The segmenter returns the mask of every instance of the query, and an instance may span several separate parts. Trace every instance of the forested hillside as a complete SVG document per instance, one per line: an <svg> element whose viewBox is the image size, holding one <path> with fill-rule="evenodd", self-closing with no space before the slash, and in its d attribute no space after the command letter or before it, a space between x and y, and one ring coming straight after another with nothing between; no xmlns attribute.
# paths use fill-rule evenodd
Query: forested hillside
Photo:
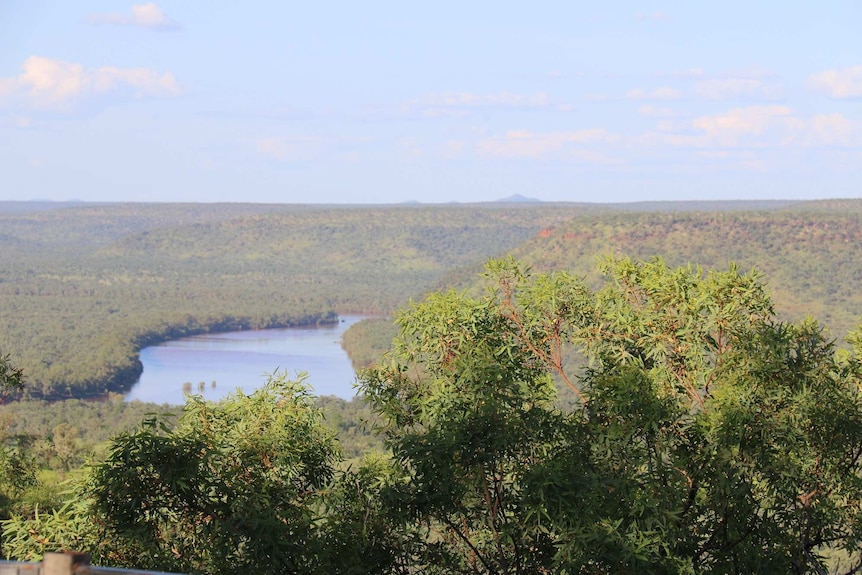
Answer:
<svg viewBox="0 0 862 575"><path fill-rule="evenodd" d="M762 202L710 204L706 202L628 204L600 213L578 215L563 224L544 228L510 253L537 271L567 270L585 277L594 286L601 282L597 264L605 255L614 254L646 259L659 256L671 265L691 265L709 269L721 269L734 262L743 270L756 269L773 298L778 312L785 319L817 318L840 346L847 333L862 322L862 264L862 200L833 200L801 203ZM344 344L357 366L367 365L387 348L387 336L392 336L392 328L368 320L352 327L345 335ZM481 264L448 272L444 284L459 290L477 289ZM560 389L562 405L572 405L574 398L566 389ZM576 353L568 358L573 364L581 361Z"/></svg>
<svg viewBox="0 0 862 575"><path fill-rule="evenodd" d="M671 265L693 264L706 268L725 268L732 261L745 271L754 268L762 274L764 283L773 296L778 310L785 317L798 319L809 314L824 323L835 337L842 338L862 317L862 220L862 202L848 200L799 204L772 211L618 213L592 217L576 217L560 226L546 228L512 252L516 257L531 264L538 271L565 269L590 277L594 284L598 278L595 265L599 257L613 253L644 259L660 255Z"/></svg>
<svg viewBox="0 0 862 575"><path fill-rule="evenodd" d="M469 286L484 259L510 251L539 270L568 269L586 275L594 274L596 257L613 252L645 258L660 254L671 264L691 263L718 268L733 260L744 269L757 266L784 316L816 315L839 338L862 316L862 300L857 289L862 238L862 202L847 200L827 202L650 203L623 205L517 205L505 204L365 207L233 204L76 204L47 209L45 204L0 204L0 310L4 321L0 345L28 373L28 394L49 397L84 396L122 389L138 376L137 352L142 346L160 339L215 329L279 326L330 320L332 313L361 312L389 313L428 290L446 285ZM348 338L346 345L364 364L379 351L368 348L368 338Z"/></svg>
<svg viewBox="0 0 862 575"><path fill-rule="evenodd" d="M157 204L76 205L53 209L31 209L13 204L0 205L0 350L11 355L28 376L27 393L38 397L78 397L125 389L139 374L137 352L142 346L166 338L212 330L283 326L332 320L334 312L390 312L411 298L437 286L445 271L466 266L511 249L549 225L558 225L579 213L601 211L597 206L462 206L326 207L237 204Z"/></svg>

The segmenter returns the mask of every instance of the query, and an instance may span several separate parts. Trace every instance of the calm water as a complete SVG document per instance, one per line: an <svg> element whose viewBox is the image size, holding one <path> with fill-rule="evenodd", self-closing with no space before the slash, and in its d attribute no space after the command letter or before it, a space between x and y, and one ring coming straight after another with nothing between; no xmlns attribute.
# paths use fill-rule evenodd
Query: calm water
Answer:
<svg viewBox="0 0 862 575"><path fill-rule="evenodd" d="M218 400L241 387L246 394L265 383L266 375L276 370L285 371L292 377L304 370L309 376L307 380L316 395L335 395L347 399L354 395L355 374L347 355L340 346L341 336L349 326L365 316L341 316L339 324L330 326L261 330L208 334L174 340L142 349L140 357L143 365L143 372L139 381L126 396L126 400L137 400L159 403L184 404L183 382L192 382L192 393L200 393L198 383L204 382L203 396L208 400Z"/></svg>

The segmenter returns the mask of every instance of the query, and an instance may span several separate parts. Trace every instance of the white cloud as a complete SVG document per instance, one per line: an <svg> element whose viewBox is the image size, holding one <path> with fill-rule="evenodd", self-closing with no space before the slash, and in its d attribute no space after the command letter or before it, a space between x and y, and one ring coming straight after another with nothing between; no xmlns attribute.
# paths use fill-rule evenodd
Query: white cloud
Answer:
<svg viewBox="0 0 862 575"><path fill-rule="evenodd" d="M704 133L708 142L718 145L729 146L739 145L740 139L751 136L760 136L769 128L775 125L777 120L788 117L791 113L791 109L785 106L751 106L731 110L723 114L704 116L694 119L691 124L694 129Z"/></svg>
<svg viewBox="0 0 862 575"><path fill-rule="evenodd" d="M449 140L444 143L443 153L445 157L450 159L459 158L463 155L466 145L463 140Z"/></svg>
<svg viewBox="0 0 862 575"><path fill-rule="evenodd" d="M702 98L714 100L733 99L750 99L773 100L779 98L779 90L776 86L764 84L761 80L755 78L737 77L728 77L726 78L716 78L701 80L695 83L695 93Z"/></svg>
<svg viewBox="0 0 862 575"><path fill-rule="evenodd" d="M256 144L257 151L264 155L270 156L279 160L290 161L302 161L311 159L318 151L323 143L323 139L314 137L294 137L290 138L280 137L266 137L258 140Z"/></svg>
<svg viewBox="0 0 862 575"><path fill-rule="evenodd" d="M849 147L862 146L862 123L851 120L838 113L815 115L808 119L792 118L787 125L787 132L782 140L782 145L810 147Z"/></svg>
<svg viewBox="0 0 862 575"><path fill-rule="evenodd" d="M180 92L172 75L168 73L160 75L156 72L143 68L136 68L124 69L113 67L103 67L96 70L93 76L93 89L98 93L108 92L127 86L134 88L137 96L168 94L166 95L175 95Z"/></svg>
<svg viewBox="0 0 862 575"><path fill-rule="evenodd" d="M147 27L161 27L170 25L172 23L157 5L152 3L141 5L134 5L132 8L133 20L135 24Z"/></svg>
<svg viewBox="0 0 862 575"><path fill-rule="evenodd" d="M412 137L407 136L398 138L394 141L395 149L398 155L403 158L414 159L422 157L424 152L422 147L417 139Z"/></svg>
<svg viewBox="0 0 862 575"><path fill-rule="evenodd" d="M281 159L286 155L287 148L284 138L274 137L260 138L256 144L257 151L263 154L272 156Z"/></svg>
<svg viewBox="0 0 862 575"><path fill-rule="evenodd" d="M258 153L281 161L292 162L312 161L324 153L335 153L339 157L353 161L358 158L353 147L371 142L371 138L328 137L313 135L295 135L291 136L273 136L261 137L254 142L254 147Z"/></svg>
<svg viewBox="0 0 862 575"><path fill-rule="evenodd" d="M833 98L841 99L850 98L862 98L862 66L856 66L838 70L827 70L810 76L808 80L809 86L818 91L825 93Z"/></svg>
<svg viewBox="0 0 862 575"><path fill-rule="evenodd" d="M857 147L862 146L862 122L850 119L840 114L823 114L806 117L797 116L790 107L774 105L736 108L720 114L701 116L688 122L676 122L664 120L659 122L655 130L641 137L641 142L645 145L696 148L752 149L759 148L812 148Z"/></svg>
<svg viewBox="0 0 862 575"><path fill-rule="evenodd" d="M640 21L652 21L656 22L661 21L666 21L670 20L670 16L666 13L660 10L658 10L648 13L638 13L635 18Z"/></svg>
<svg viewBox="0 0 862 575"><path fill-rule="evenodd" d="M27 129L33 127L34 125L32 118L26 115L12 114L4 117L0 115L0 127L7 127L19 129Z"/></svg>
<svg viewBox="0 0 862 575"><path fill-rule="evenodd" d="M436 117L447 116L462 117L478 110L493 108L526 109L536 109L549 108L554 106L547 93L521 94L506 92L495 94L478 94L466 92L445 92L428 95L408 102L401 108L406 113L418 113L427 117Z"/></svg>
<svg viewBox="0 0 862 575"><path fill-rule="evenodd" d="M701 68L693 68L685 70L660 72L652 75L659 78L666 78L689 83L693 88L694 95L700 98L712 100L740 99L755 100L775 100L782 97L782 87L776 80L777 76L774 72L764 69L754 68L735 70L712 74L708 74ZM646 91L636 90L630 96L638 96L632 99L649 99Z"/></svg>
<svg viewBox="0 0 862 575"><path fill-rule="evenodd" d="M0 97L12 95L16 90L16 82L15 78L0 78Z"/></svg>
<svg viewBox="0 0 862 575"><path fill-rule="evenodd" d="M653 75L660 77L682 80L688 80L697 79L705 77L705 71L701 68L691 68L691 69L671 71L667 72L660 72Z"/></svg>
<svg viewBox="0 0 862 575"><path fill-rule="evenodd" d="M516 158L516 157L537 159L551 155L573 152L570 148L587 144L610 143L618 140L617 136L602 129L587 129L578 131L547 133L535 133L523 130L517 131L510 131L502 136L487 138L477 143L477 152L481 155L493 157Z"/></svg>
<svg viewBox="0 0 862 575"><path fill-rule="evenodd" d="M677 112L669 108L658 107L648 104L643 104L638 109L638 113L643 116L657 118L672 118L679 115Z"/></svg>
<svg viewBox="0 0 862 575"><path fill-rule="evenodd" d="M652 90L646 90L639 88L631 90L626 95L627 99L634 100L651 100L666 101L679 99L682 95L681 91L668 87L660 87Z"/></svg>
<svg viewBox="0 0 862 575"><path fill-rule="evenodd" d="M129 68L103 67L87 70L81 64L32 55L23 62L21 74L14 77L0 78L0 105L9 104L15 106L68 111L76 103L87 98L125 90L130 91L133 97L158 96L172 96L181 92L173 76L169 73L160 74L148 68Z"/></svg>
<svg viewBox="0 0 862 575"><path fill-rule="evenodd" d="M169 19L159 6L154 3L146 3L148 4L133 5L130 13L115 13L93 14L88 17L89 21L93 24L103 24L112 25L135 26L154 29L169 29L177 27L176 23Z"/></svg>

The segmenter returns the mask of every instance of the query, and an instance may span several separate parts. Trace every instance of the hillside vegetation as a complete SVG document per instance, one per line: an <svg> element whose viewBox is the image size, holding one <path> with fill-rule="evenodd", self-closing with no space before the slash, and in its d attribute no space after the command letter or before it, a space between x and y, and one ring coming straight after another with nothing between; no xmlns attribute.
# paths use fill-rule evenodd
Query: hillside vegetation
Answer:
<svg viewBox="0 0 862 575"><path fill-rule="evenodd" d="M514 256L541 271L565 269L587 277L594 285L598 280L596 269L597 258L612 253L643 259L661 256L671 265L697 264L705 269L724 269L732 261L744 270L757 269L783 317L796 319L809 315L824 323L835 337L842 338L862 318L862 265L862 201L833 201L808 203L771 211L628 213L605 214L598 217L576 217L562 225L545 229L513 251Z"/></svg>
<svg viewBox="0 0 862 575"><path fill-rule="evenodd" d="M414 296L436 287L445 271L466 266L511 249L549 225L558 225L577 214L600 209L581 206L453 206L325 207L236 204L128 204L67 206L55 209L28 209L12 204L0 205L0 350L11 355L28 376L27 394L39 397L82 397L127 389L139 375L138 349L159 340L208 331L285 326L334 320L334 313L392 311Z"/></svg>
<svg viewBox="0 0 862 575"><path fill-rule="evenodd" d="M22 367L29 395L52 398L120 391L137 376L137 350L152 341L201 331L333 321L337 312L399 312L397 325L382 317L358 323L342 341L357 366L373 365L359 376L363 399L312 398L305 383L276 376L261 390L213 404L191 396L185 408L119 402L24 400L0 406L0 508L3 554L32 559L53 548L87 550L102 563L189 572L426 573L736 572L857 573L862 493L860 474L862 335L859 331L837 352L831 339L843 337L862 313L859 285L862 238L862 201L808 203L339 207L223 205L71 205L52 209L0 206L0 304L5 386L14 389ZM806 314L829 328L798 320Z"/></svg>
<svg viewBox="0 0 862 575"><path fill-rule="evenodd" d="M83 204L46 208L46 204L0 204L0 350L11 355L28 375L28 394L38 397L81 397L125 390L139 375L138 349L156 341L205 331L284 326L333 320L334 313L361 312L388 314L429 290L445 286L467 287L486 258L509 252L539 270L567 269L595 280L596 258L612 252L645 259L660 254L672 265L690 263L717 269L734 260L742 269L758 268L783 317L817 316L839 340L862 316L862 298L858 290L862 244L862 201L844 200L817 202L644 203L623 205L509 204L362 207L234 204ZM347 337L345 345L360 366L369 363L386 345L375 345L374 329L366 335Z"/></svg>
<svg viewBox="0 0 862 575"><path fill-rule="evenodd" d="M781 317L788 320L799 320L807 316L817 318L839 345L844 345L844 337L862 321L862 265L862 200L832 200L800 203L762 202L717 203L695 202L642 203L615 206L615 210L578 215L560 225L546 227L509 253L538 272L566 270L583 277L594 287L602 283L597 263L610 253L644 259L660 256L671 266L692 265L707 269L726 269L732 261L742 270L757 270ZM345 334L344 345L357 367L370 365L388 349L394 328L379 321L366 320L354 326ZM449 271L443 283L450 288L479 293L481 264ZM568 409L576 404L576 398L566 386L560 386L558 404ZM571 371L584 364L583 355L570 349L565 360Z"/></svg>
<svg viewBox="0 0 862 575"><path fill-rule="evenodd" d="M37 560L50 550L74 549L89 553L96 564L197 574L337 573L502 575L610 573L851 575L862 570L858 541L862 526L862 330L853 334L846 349L838 350L814 321L782 322L756 273L668 266L662 259L605 258L598 271L604 278L596 288L569 272L536 273L510 257L487 262L480 296L451 290L431 293L399 314L391 355L359 376L376 437L368 443L355 433L356 402L316 407L304 379L275 375L249 395L237 393L216 404L192 395L179 416L155 416L111 439L99 459L76 474L65 494L37 493L32 461L41 456L19 443L0 447L0 508L3 554L21 560ZM41 455L69 466L76 432L60 422ZM564 411L555 406L554 378L568 384L577 397L576 409ZM562 355L567 346L579 350L591 363L588 372L570 372ZM348 465L345 458L383 448Z"/></svg>

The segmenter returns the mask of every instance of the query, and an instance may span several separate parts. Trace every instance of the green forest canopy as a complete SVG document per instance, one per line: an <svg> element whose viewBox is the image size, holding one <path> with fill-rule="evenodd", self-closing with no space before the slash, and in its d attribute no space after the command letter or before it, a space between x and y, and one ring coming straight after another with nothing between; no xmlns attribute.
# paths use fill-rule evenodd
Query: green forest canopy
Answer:
<svg viewBox="0 0 862 575"><path fill-rule="evenodd" d="M601 262L602 280L595 286L568 272L535 273L512 258L488 263L480 296L450 289L431 294L397 314L399 332L388 355L359 377L389 455L367 457L358 467L339 468L340 450L301 382L275 377L260 390L213 405L191 397L177 425L155 417L112 441L106 458L80 477L68 501L52 513L18 515L3 524L3 548L13 557L39 557L45 550L72 548L92 553L96 563L199 573L551 574L600 573L720 574L857 572L862 566L859 545L862 517L862 330L850 336L848 349L838 350L814 321L781 322L757 273L669 266L658 257L645 261L615 256ZM554 378L570 382L580 395L577 409L566 412L556 408ZM588 370L568 373L560 351L572 345L590 360Z"/></svg>
<svg viewBox="0 0 862 575"><path fill-rule="evenodd" d="M447 285L469 286L484 259L510 252L539 270L567 269L595 279L594 263L601 254L622 253L643 258L661 255L674 265L690 262L718 268L731 261L761 270L782 317L817 316L839 340L862 314L860 255L862 248L862 201L840 200L815 202L650 203L614 206L595 204L493 204L434 206L315 206L235 204L0 204L0 314L4 319L0 345L28 375L28 394L38 397L83 397L125 390L139 376L138 349L156 341L204 331L283 326L331 320L333 313L361 312L387 314L426 291ZM353 337L347 343L361 356ZM377 352L370 349L362 363Z"/></svg>
<svg viewBox="0 0 862 575"><path fill-rule="evenodd" d="M332 312L390 312L413 296L435 287L446 271L470 265L516 246L544 226L554 225L578 213L598 209L573 205L562 208L548 207L329 207L238 205L161 205L113 204L22 212L0 212L0 312L4 324L0 336L0 350L10 354L27 374L29 395L51 397L80 397L127 389L139 375L138 351L142 346L164 339L205 331L284 326L330 320Z"/></svg>
<svg viewBox="0 0 862 575"><path fill-rule="evenodd" d="M433 370L433 355L418 356L403 346L379 363L391 337L392 324L380 320L356 325L344 339L356 363L378 365L363 380L376 415L358 403L320 397L327 432L339 434L325 489L301 504L325 519L311 529L322 572L408 572L437 563L444 572L518 572L574 572L599 565L630 573L661 564L663 572L752 572L761 569L807 573L854 558L858 511L856 431L859 337L838 354L830 344L858 323L862 201L801 203L731 204L326 207L234 205L74 205L55 209L0 209L0 309L6 322L0 346L10 370L24 369L31 396L84 396L122 389L134 379L138 348L159 339L201 331L327 321L333 312L392 312L424 293L454 285L460 292L432 297L402 313L400 341L419 343L435 328L451 342L485 326L493 329ZM682 365L663 349L658 309L628 309L620 318L567 315L569 321L623 321L642 338L638 343L576 337L554 353L534 345L529 351L545 368L533 374L534 360L519 366L517 345L508 365L481 352L484 345L512 345L529 332L547 344L547 322L560 302L611 301L606 294L646 285L664 286L663 308L681 284L706 293L715 288L686 262L724 270L731 260L765 274L748 284L762 315L749 318L763 328L736 333L735 373L718 368L711 353L692 356L682 364L695 380L672 401L705 401L699 384L729 377L723 396L709 383L722 415L684 422L665 397L640 396ZM0 409L1 514L21 513L4 540L4 549L32 549L31 529L62 529L72 537L62 545L84 548L98 541L90 492L63 503L51 482L82 463L91 450L99 462L123 447L122 439L105 441L117 432L146 440L147 429L133 424L164 407L71 401L55 403L23 402ZM505 300L483 300L476 274L487 256L509 252L523 262L514 275L498 265L492 279L518 279L538 333L482 320ZM515 510L538 513L543 527L523 523L502 531L471 496L479 470L469 461L497 456L518 466L503 473L531 489L497 484ZM724 479L703 476L702 488L725 507L707 507L695 491L686 522L671 524L680 492L641 492L643 466L672 462L676 471L656 467L646 479L675 480L724 468ZM612 502L593 489L592 511L576 519L558 511L585 505L553 484L554 471L568 478L586 465L600 486L619 474ZM509 389L532 396L478 396L453 392L453 381L530 380L540 387ZM775 439L735 468L741 447L730 444L731 459L721 459L717 440L751 442L751 435L716 436L751 424L750 433ZM747 508L761 517L750 532L709 533L696 517L744 516ZM117 522L102 562L121 565L143 555ZM429 389L426 381L387 376L392 365L446 375ZM206 563L181 564L152 548L150 567L198 570ZM536 466L535 453L569 453L565 469ZM213 558L213 532L191 546L194 562ZM559 411L550 382L575 384L566 402L574 411ZM600 273L595 262L607 253L632 254L640 263L607 265ZM474 405L497 406L489 421L455 417ZM534 427L505 427L511 401L537 411L511 412ZM53 525L31 524L33 504L56 511ZM408 408L418 426L405 426L395 399L425 402ZM718 460L699 459L682 448L695 440ZM436 503L418 500L425 486L451 485L454 490L433 493ZM385 448L396 458L358 462L360 455ZM644 436L642 416L672 437ZM372 437L359 423L363 418L379 422L381 433ZM578 408L577 393L592 393L593 411ZM753 408L773 419L749 422L741 408ZM635 359L634 371L621 378L610 371ZM828 332L798 320L805 314L823 320ZM447 546L429 545L431 533L448 533ZM517 547L526 544L537 553L529 566ZM534 496L558 503L557 512L536 504ZM465 456L440 468L439 454ZM644 440L667 451L643 455ZM232 559L253 566L261 559L240 554ZM576 299L562 287L575 285L585 278ZM459 517L466 532L446 524L451 516ZM835 459L811 467L819 452ZM646 262L661 254L671 267ZM688 347L691 353L710 339L702 337ZM87 430L65 420L95 422ZM595 360L592 371L581 371L588 356ZM490 445L481 445L483 429L492 435ZM776 313L762 306L772 294ZM698 313L698 330L711 325ZM806 524L788 520L809 513ZM354 461L347 472L340 456ZM589 414L586 424L571 414ZM335 542L356 541L350 549Z"/></svg>
<svg viewBox="0 0 862 575"><path fill-rule="evenodd" d="M596 256L613 252L645 258L661 254L674 264L689 262L718 268L732 261L762 270L782 317L818 316L839 340L862 313L859 291L862 232L862 202L847 200L826 202L647 203L615 206L596 204L488 204L432 206L321 206L234 204L75 204L45 210L46 204L0 204L0 315L4 321L0 345L28 375L30 396L81 397L126 390L140 372L137 353L142 346L171 337L212 330L283 326L329 320L331 313L364 312L388 314L422 293L446 285L469 285L484 259L510 252L539 270L567 269L593 277Z"/></svg>

